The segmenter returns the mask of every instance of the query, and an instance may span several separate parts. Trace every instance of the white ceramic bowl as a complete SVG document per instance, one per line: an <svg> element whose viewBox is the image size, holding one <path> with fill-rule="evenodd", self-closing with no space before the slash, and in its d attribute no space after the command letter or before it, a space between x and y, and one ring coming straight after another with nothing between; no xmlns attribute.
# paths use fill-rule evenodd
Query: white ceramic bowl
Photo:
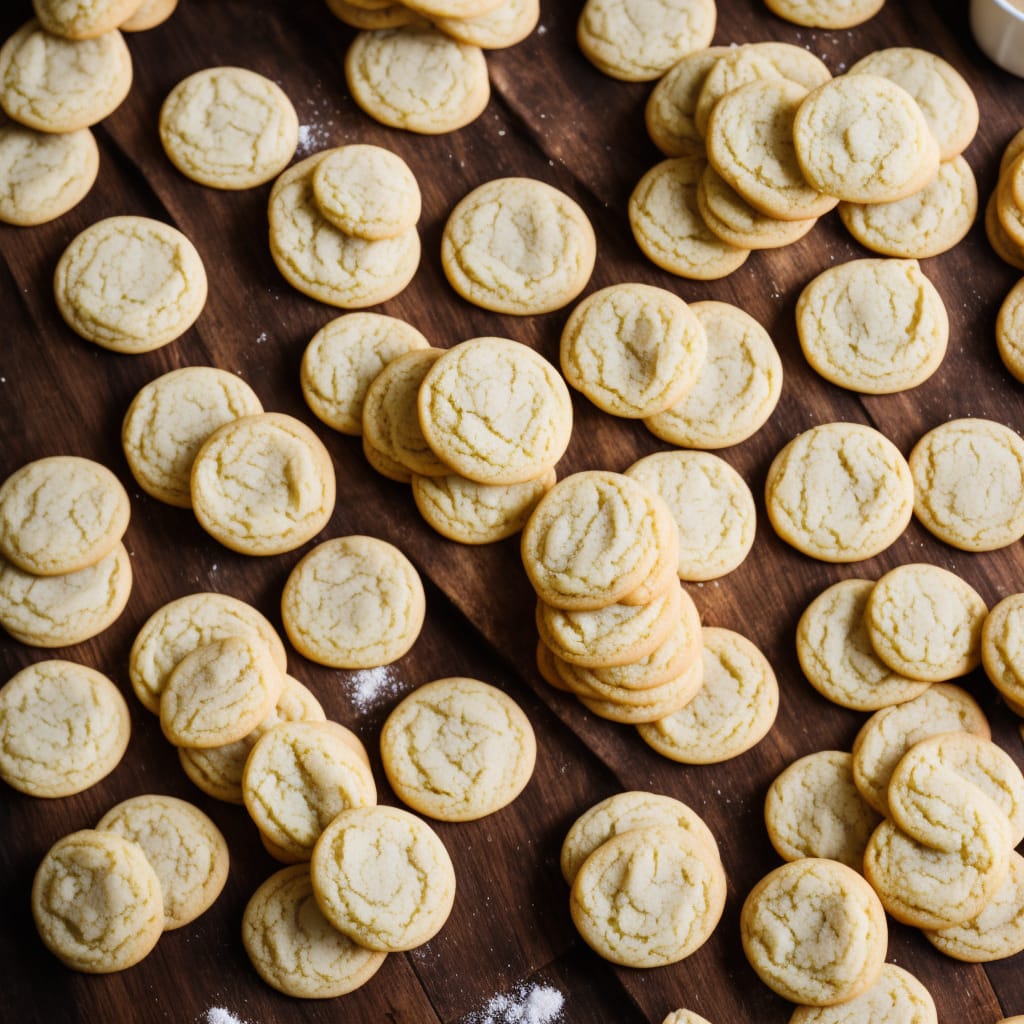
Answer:
<svg viewBox="0 0 1024 1024"><path fill-rule="evenodd" d="M970 0L970 22L972 31L979 46L986 55L999 66L1017 76L1024 77L1024 0Z"/></svg>

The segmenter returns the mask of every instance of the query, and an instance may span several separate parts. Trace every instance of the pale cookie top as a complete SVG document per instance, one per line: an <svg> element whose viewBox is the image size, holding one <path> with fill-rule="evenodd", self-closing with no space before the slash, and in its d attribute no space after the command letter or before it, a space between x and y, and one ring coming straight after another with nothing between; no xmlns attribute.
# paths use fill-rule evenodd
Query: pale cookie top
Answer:
<svg viewBox="0 0 1024 1024"><path fill-rule="evenodd" d="M356 309L381 303L401 292L412 279L419 264L421 249L419 234L414 228L392 238L373 241L356 238L340 231L323 216L318 207L312 185L313 175L322 155L317 153L289 168L279 176L271 190L268 205L270 251L279 272L296 289L314 299L341 308Z"/></svg>
<svg viewBox="0 0 1024 1024"><path fill-rule="evenodd" d="M1000 423L980 418L966 418L944 422L924 435L910 453L908 461L915 483L915 516L930 532L952 546L970 551L988 551L1013 544L1024 535L1024 441L1017 432Z"/></svg>
<svg viewBox="0 0 1024 1024"><path fill-rule="evenodd" d="M706 339L703 325L680 297L664 289L642 283L612 285L590 295L576 306L562 330L560 345L560 364L567 381L601 409L613 415L639 419L660 412L677 402L692 386L705 359Z"/></svg>
<svg viewBox="0 0 1024 1024"><path fill-rule="evenodd" d="M933 998L921 981L904 969L892 963L884 963L875 983L860 995L844 1003L834 1006L812 1007L798 1007L789 1019L789 1024L880 1024L884 1021L899 1021L905 1024L938 1024L938 1017Z"/></svg>
<svg viewBox="0 0 1024 1024"><path fill-rule="evenodd" d="M83 338L112 351L130 354L144 353L168 344L184 333L198 318L207 298L207 280L203 262L191 241L171 225L144 217L124 215L106 218L91 225L73 239L61 256L54 273L54 292L58 308L68 325Z"/></svg>
<svg viewBox="0 0 1024 1024"><path fill-rule="evenodd" d="M868 394L884 394L912 388L924 382L940 365L947 349L950 322L940 293L922 272L916 260L883 259L856 259L826 269L804 286L796 305L796 323L802 350L811 367L827 380L842 387Z"/></svg>
<svg viewBox="0 0 1024 1024"><path fill-rule="evenodd" d="M409 9L430 19L447 17L457 19L469 18L481 16L498 7L502 0L412 0L406 4ZM363 0L364 6L377 6L377 0Z"/></svg>
<svg viewBox="0 0 1024 1024"><path fill-rule="evenodd" d="M240 740L261 723L274 706L283 686L284 675L274 662L267 647L250 636L225 637L200 646L183 657L170 674L160 696L160 722L165 737L176 746L205 748L218 746Z"/></svg>
<svg viewBox="0 0 1024 1024"><path fill-rule="evenodd" d="M528 37L536 27L540 16L540 0L499 0L498 5L488 12L472 17L445 17L432 19L434 26L447 35L462 43L488 49L498 49L513 46Z"/></svg>
<svg viewBox="0 0 1024 1024"><path fill-rule="evenodd" d="M743 86L755 82L786 77L777 70L774 64L750 45L741 45L731 48L715 62L706 75L700 89L694 114L695 127L702 136L706 136L710 114L721 98Z"/></svg>
<svg viewBox="0 0 1024 1024"><path fill-rule="evenodd" d="M796 154L805 177L812 186L839 199L854 202L883 202L902 198L924 187L938 169L938 146L916 101L910 94L890 80L874 74L842 75L814 89L799 107L792 127Z"/></svg>
<svg viewBox="0 0 1024 1024"><path fill-rule="evenodd" d="M371 240L393 237L415 227L421 213L421 195L417 180L411 169L400 156L382 147L364 144L344 146L329 151L316 166L312 182L314 194L321 213L338 228L347 234Z"/></svg>
<svg viewBox="0 0 1024 1024"><path fill-rule="evenodd" d="M132 65L129 51L120 32L113 30L88 40L71 40L45 32L35 20L28 22L7 39L0 51L0 106L10 118L29 127L48 132L69 132L95 124L119 106L129 91L132 80Z"/></svg>
<svg viewBox="0 0 1024 1024"><path fill-rule="evenodd" d="M161 885L165 918L164 931L180 927L194 920L214 903L226 883L229 865L228 847L225 838L211 819L191 803L171 796L151 794L133 797L111 808L97 823L97 830L115 833L139 844L156 873Z"/></svg>
<svg viewBox="0 0 1024 1024"><path fill-rule="evenodd" d="M860 871L866 844L882 817L864 801L855 785L852 770L852 755L845 751L823 750L798 759L782 771L769 786L764 805L764 814L768 837L779 856L788 862L804 857L816 857L834 860Z"/></svg>
<svg viewBox="0 0 1024 1024"><path fill-rule="evenodd" d="M724 302L706 300L689 304L705 328L708 346L705 361L693 386L679 402L663 412L644 420L645 426L661 439L682 447L716 449L732 446L752 436L770 417L782 395L783 365L771 337L761 324L739 307Z"/></svg>
<svg viewBox="0 0 1024 1024"><path fill-rule="evenodd" d="M94 135L86 128L61 134L44 133L12 123L0 125L0 222L22 226L37 225L59 217L77 204L90 190L97 176L99 165L99 154Z"/></svg>
<svg viewBox="0 0 1024 1024"><path fill-rule="evenodd" d="M537 477L517 484L501 485L481 484L458 475L438 477L412 476L412 492L417 509L429 525L443 536L460 543L473 545L493 543L514 535L522 529L539 500L556 483L556 472L553 467Z"/></svg>
<svg viewBox="0 0 1024 1024"><path fill-rule="evenodd" d="M778 16L794 24L815 28L832 29L842 29L851 28L870 19L883 7L885 0L766 0L767 7Z"/></svg>
<svg viewBox="0 0 1024 1024"><path fill-rule="evenodd" d="M871 73L885 77L905 89L916 101L930 130L938 143L940 160L950 160L965 150L975 136L979 121L978 105L973 91L961 74L948 61L929 51L911 47L894 47L871 52L848 69L849 74Z"/></svg>
<svg viewBox="0 0 1024 1024"><path fill-rule="evenodd" d="M820 593L805 609L797 625L796 650L801 667L810 684L827 699L841 706L860 711L873 711L909 700L925 691L929 682L908 679L893 671L880 660L872 647L863 620L865 606L875 581L854 578L837 582Z"/></svg>
<svg viewBox="0 0 1024 1024"><path fill-rule="evenodd" d="M61 575L93 565L112 551L127 530L130 513L129 497L117 477L102 464L78 456L51 456L28 463L13 472L0 486L0 554L22 570L37 575Z"/></svg>
<svg viewBox="0 0 1024 1024"><path fill-rule="evenodd" d="M655 722L637 726L641 738L656 751L671 760L686 764L713 764L733 758L755 746L768 732L775 721L779 704L779 686L774 670L760 649L749 639L733 631L718 627L703 627L703 684L692 699L680 710Z"/></svg>
<svg viewBox="0 0 1024 1024"><path fill-rule="evenodd" d="M893 771L905 753L916 743L930 736L953 731L969 732L985 739L991 737L988 722L978 703L965 691L950 684L940 683L932 686L922 694L903 703L880 710L867 720L858 733L853 745L853 772L857 788L868 803L881 813L886 813L888 784Z"/></svg>
<svg viewBox="0 0 1024 1024"><path fill-rule="evenodd" d="M823 215L836 205L837 199L819 186L808 183L801 169L793 143L794 119L808 92L803 85L777 77L748 84L727 95L714 107L708 124L707 143L709 160L726 181L752 206L764 214L786 220L802 220Z"/></svg>
<svg viewBox="0 0 1024 1024"><path fill-rule="evenodd" d="M304 352L300 370L300 381L304 397L311 410L322 422L343 433L359 436L362 432L362 410L366 392L375 377L391 360L409 351L431 347L428 341L418 329L401 319L376 313L354 312L331 320L313 336Z"/></svg>
<svg viewBox="0 0 1024 1024"><path fill-rule="evenodd" d="M1001 304L996 323L995 335L998 352L1004 364L1015 379L1024 383L1024 281L1018 281L1009 291Z"/></svg>
<svg viewBox="0 0 1024 1024"><path fill-rule="evenodd" d="M50 660L36 663L16 673L0 690L0 778L17 791L40 797L62 797L83 791L105 777L117 766L127 747L130 733L130 718L127 704L112 680L94 669L68 661Z"/></svg>
<svg viewBox="0 0 1024 1024"><path fill-rule="evenodd" d="M966 962L985 963L1015 955L1024 949L1024 857L1015 852L1011 854L1009 870L1002 884L978 915L962 924L936 930L926 930L923 936L945 955ZM1020 1023L1024 1018L1017 1017L1009 1019Z"/></svg>
<svg viewBox="0 0 1024 1024"><path fill-rule="evenodd" d="M176 507L191 508L190 478L193 461L200 447L216 429L238 418L263 412L263 406L253 389L234 373L208 366L187 366L162 375L140 388L126 413L121 428L122 447L134 478L149 495Z"/></svg>
<svg viewBox="0 0 1024 1024"><path fill-rule="evenodd" d="M766 503L769 519L780 537L806 555L830 562L851 562L873 557L893 543L907 527L913 511L913 481L905 459L892 442L872 427L854 423L829 423L814 427L797 436L778 453L769 468L766 486Z"/></svg>
<svg viewBox="0 0 1024 1024"><path fill-rule="evenodd" d="M258 828L276 847L294 860L308 860L318 838L335 816L345 809L376 804L376 787L368 764L347 736L335 729L333 722L297 721L278 724L263 734L253 747L246 762L242 784L244 804Z"/></svg>
<svg viewBox="0 0 1024 1024"><path fill-rule="evenodd" d="M137 6L133 14L119 24L119 29L123 32L129 32L146 31L156 27L168 19L176 10L179 0L143 0Z"/></svg>
<svg viewBox="0 0 1024 1024"><path fill-rule="evenodd" d="M306 554L288 576L281 599L282 621L290 640L299 652L319 664L348 669L376 667L394 662L411 648L420 633L425 614L425 594L419 574L407 557L394 544L369 536L354 535L325 541Z"/></svg>
<svg viewBox="0 0 1024 1024"><path fill-rule="evenodd" d="M615 603L635 589L645 578L657 558L658 517L672 517L664 501L637 482L621 474L596 470L573 474L559 481L540 501L524 528L521 545L524 567L539 597L548 604L568 609L593 609Z"/></svg>
<svg viewBox="0 0 1024 1024"><path fill-rule="evenodd" d="M875 983L886 957L888 933L884 909L873 889L856 871L838 862L819 858L804 858L779 867L760 880L746 897L741 913L740 926L744 952L758 976L772 991L793 1002L814 1006L830 1005L854 998Z"/></svg>
<svg viewBox="0 0 1024 1024"><path fill-rule="evenodd" d="M489 180L466 195L453 209L445 225L441 245L442 266L450 285L467 301L488 310L516 315L540 314L562 308L578 296L590 278L596 258L596 238L591 223L582 208L565 193L535 178L509 177Z"/></svg>
<svg viewBox="0 0 1024 1024"><path fill-rule="evenodd" d="M754 541L756 529L756 510L750 489L735 469L718 456L703 452L671 451L656 453L641 459L626 469L625 474L639 481L664 498L672 513L679 537L678 576L684 581L704 581L721 577L736 569L746 557Z"/></svg>
<svg viewBox="0 0 1024 1024"><path fill-rule="evenodd" d="M428 824L411 813L393 807L369 807L344 811L328 826L313 852L311 871L316 901L331 924L366 948L389 952L411 949L428 941L440 930L449 916L454 900L456 881L451 859L442 841Z"/></svg>
<svg viewBox="0 0 1024 1024"><path fill-rule="evenodd" d="M66 574L42 577L27 573L0 558L0 625L18 642L40 647L64 647L79 643L98 635L115 621L124 610L131 592L133 576L130 558L123 544L119 542L112 552L94 565Z"/></svg>
<svg viewBox="0 0 1024 1024"><path fill-rule="evenodd" d="M418 813L443 821L475 821L511 803L530 781L536 758L536 741L530 721L516 702L501 690L472 678L455 677L437 680L418 687L390 712L380 732L381 755L387 779L398 798Z"/></svg>
<svg viewBox="0 0 1024 1024"><path fill-rule="evenodd" d="M1010 594L996 604L984 621L981 638L981 656L986 675L1003 697L1014 704L1024 706L1024 593Z"/></svg>
<svg viewBox="0 0 1024 1024"><path fill-rule="evenodd" d="M460 43L433 28L420 25L407 25L402 27L360 32L349 46L345 61L345 76L354 101L372 118L385 125L423 134L440 134L450 132L469 124L483 112L490 98L490 87L485 56L480 48Z"/></svg>
<svg viewBox="0 0 1024 1024"><path fill-rule="evenodd" d="M570 893L570 910L574 923L587 944L606 960L629 967L656 967L675 963L691 955L710 937L722 916L726 893L726 875L719 859L698 835L666 824L627 830L607 840L581 864Z"/></svg>
<svg viewBox="0 0 1024 1024"><path fill-rule="evenodd" d="M710 231L700 214L697 201L697 187L707 161L702 153L662 161L644 174L630 196L628 207L630 225L636 242L647 258L663 269L678 276L698 280L715 280L726 276L741 266L749 255L749 250L730 245Z"/></svg>
<svg viewBox="0 0 1024 1024"><path fill-rule="evenodd" d="M840 203L839 214L844 224L853 237L868 249L888 256L921 259L937 255L954 247L965 237L975 220L978 209L978 191L975 177L970 166L961 155L940 164L936 176L922 189L905 198L888 203L868 204Z"/></svg>
<svg viewBox="0 0 1024 1024"><path fill-rule="evenodd" d="M705 49L699 49L683 57L658 80L648 98L645 108L645 122L648 133L656 147L667 157L705 154L704 140L695 123L696 104L706 76L719 58L731 51L726 46L712 46Z"/></svg>
<svg viewBox="0 0 1024 1024"><path fill-rule="evenodd" d="M152 950L163 931L164 915L159 878L139 845L112 832L85 829L62 837L47 851L34 876L31 901L33 917L40 936L47 948L69 968L88 973L100 974L123 970L140 961Z"/></svg>
<svg viewBox="0 0 1024 1024"><path fill-rule="evenodd" d="M718 857L717 842L702 817L686 804L670 796L642 791L627 791L615 794L592 806L575 820L566 835L561 848L560 863L562 874L568 884L572 884L581 866L590 855L607 841L620 833L634 829L655 826L669 826L677 828L691 836L699 844L703 844L713 856Z"/></svg>
<svg viewBox="0 0 1024 1024"><path fill-rule="evenodd" d="M132 15L139 4L139 0L33 0L33 6L36 16L44 29L51 34L69 39L88 39L118 28L121 23Z"/></svg>
<svg viewBox="0 0 1024 1024"><path fill-rule="evenodd" d="M801 45L773 40L744 44L743 45L769 61L783 77L811 89L831 79L832 74L827 65L811 49Z"/></svg>
<svg viewBox="0 0 1024 1024"><path fill-rule="evenodd" d="M427 373L418 394L419 421L426 441L438 456L456 472L479 483L510 484L532 479L556 464L569 444L573 419L570 393L557 369L530 347L504 338L484 337L467 340L445 351Z"/></svg>
<svg viewBox="0 0 1024 1024"><path fill-rule="evenodd" d="M691 1010L685 1009L676 1009L663 1019L662 1024L711 1024L707 1019Z"/></svg>
<svg viewBox="0 0 1024 1024"><path fill-rule="evenodd" d="M201 526L225 546L245 554L270 555L293 550L311 539L325 527L335 508L335 476L330 454L315 433L302 422L284 414L266 413L243 417L220 428L201 446L193 464L191 480L192 505Z"/></svg>
<svg viewBox="0 0 1024 1024"><path fill-rule="evenodd" d="M161 693L172 670L190 652L203 645L232 636L253 636L267 646L275 663L282 672L286 669L286 655L283 643L271 624L259 611L237 598L217 593L195 593L177 599L156 609L142 626L133 643L129 657L129 675L132 686L142 705L152 712L159 713Z"/></svg>
<svg viewBox="0 0 1024 1024"><path fill-rule="evenodd" d="M332 998L349 993L367 982L385 962L386 954L364 949L333 927L324 917L316 903L308 864L302 863L277 871L262 883L247 903L242 920L242 941L253 967L267 984L286 995L298 998Z"/></svg>
<svg viewBox="0 0 1024 1024"><path fill-rule="evenodd" d="M665 73L679 60L687 55L710 45L716 27L717 11L713 0L587 0L577 23L577 41L585 56L600 70L611 77L626 81L652 81Z"/></svg>
<svg viewBox="0 0 1024 1024"><path fill-rule="evenodd" d="M912 678L931 682L944 681L966 674L979 665L981 629L988 610L982 597L961 577L937 566L924 563L912 563L896 567L880 578L868 599L864 620L872 646L879 658L895 671Z"/></svg>
<svg viewBox="0 0 1024 1024"><path fill-rule="evenodd" d="M299 131L298 116L289 98L276 83L253 71L238 67L213 67L198 71L179 82L167 96L160 110L159 123L160 138L169 159L187 177L202 184L221 189L245 189L265 183L276 177L290 161L297 147Z"/></svg>

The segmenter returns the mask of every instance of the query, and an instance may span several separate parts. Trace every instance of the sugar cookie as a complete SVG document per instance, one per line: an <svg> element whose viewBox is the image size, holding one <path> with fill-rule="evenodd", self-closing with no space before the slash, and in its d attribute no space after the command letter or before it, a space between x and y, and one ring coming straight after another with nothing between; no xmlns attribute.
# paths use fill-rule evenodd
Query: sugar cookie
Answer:
<svg viewBox="0 0 1024 1024"><path fill-rule="evenodd" d="M392 458L377 447L373 439L364 434L362 438L362 447L364 456L371 467L379 474L393 481L404 484L411 484L413 476L412 471Z"/></svg>
<svg viewBox="0 0 1024 1024"><path fill-rule="evenodd" d="M171 225L144 217L124 215L101 219L77 235L62 253L54 274L54 293L60 313L69 326L83 338L111 351L129 354L148 352L172 342L192 326L202 311L207 295L207 280L203 262L191 241Z"/></svg>
<svg viewBox="0 0 1024 1024"><path fill-rule="evenodd" d="M695 109L695 127L702 136L706 136L709 118L713 109L723 97L750 83L784 77L768 59L761 55L752 45L741 45L729 49L709 70L700 88Z"/></svg>
<svg viewBox="0 0 1024 1024"><path fill-rule="evenodd" d="M118 26L120 31L129 32L146 31L156 27L166 21L177 8L178 0L143 0L135 9L133 14Z"/></svg>
<svg viewBox="0 0 1024 1024"><path fill-rule="evenodd" d="M540 0L501 0L492 10L472 17L442 17L433 19L434 26L447 35L461 43L480 47L484 50L506 48L517 44L529 36L536 27L540 16Z"/></svg>
<svg viewBox="0 0 1024 1024"><path fill-rule="evenodd" d="M327 540L308 552L288 576L281 599L282 620L288 637L299 652L319 664L346 669L377 667L394 662L410 650L420 633L425 615L425 594L420 576L408 558L396 546L375 537L355 535Z"/></svg>
<svg viewBox="0 0 1024 1024"><path fill-rule="evenodd" d="M695 126L696 103L705 78L718 59L731 51L726 46L712 46L689 53L683 57L658 80L648 98L645 108L645 125L652 142L666 157L705 156L704 138Z"/></svg>
<svg viewBox="0 0 1024 1024"><path fill-rule="evenodd" d="M789 1024L880 1024L883 1020L903 1021L907 1024L939 1024L934 1000L925 986L911 973L893 963L884 963L875 983L860 995L837 1006L817 1007L798 1007L789 1020Z"/></svg>
<svg viewBox="0 0 1024 1024"><path fill-rule="evenodd" d="M468 18L483 15L497 7L501 0L412 0L406 5L413 11L431 19L437 17Z"/></svg>
<svg viewBox="0 0 1024 1024"><path fill-rule="evenodd" d="M998 211L999 207L997 196L998 190L993 190L986 204L984 222L986 236L992 249L1000 259L1017 269L1024 271L1024 248L1010 237L1007 233L1001 222Z"/></svg>
<svg viewBox="0 0 1024 1024"><path fill-rule="evenodd" d="M1018 281L1009 291L1001 304L996 323L995 335L998 352L1007 370L1019 381L1024 382L1024 282Z"/></svg>
<svg viewBox="0 0 1024 1024"><path fill-rule="evenodd" d="M774 40L743 44L769 61L783 77L811 89L831 79L832 74L825 62L810 49L802 45Z"/></svg>
<svg viewBox="0 0 1024 1024"><path fill-rule="evenodd" d="M489 180L466 195L453 209L445 224L441 244L442 267L450 284L462 298L487 310L523 316L549 312L563 307L575 299L587 284L596 260L596 236L584 209L563 192L540 180L518 176Z"/></svg>
<svg viewBox="0 0 1024 1024"><path fill-rule="evenodd" d="M344 23L361 30L372 30L396 28L406 25L423 23L423 18L402 2L387 3L383 6L370 8L358 5L347 0L327 0L328 9Z"/></svg>
<svg viewBox="0 0 1024 1024"><path fill-rule="evenodd" d="M663 1019L662 1024L711 1024L707 1019L691 1010L685 1009L676 1009Z"/></svg>
<svg viewBox="0 0 1024 1024"><path fill-rule="evenodd" d="M1024 594L1018 593L1006 596L993 607L983 623L981 638L981 657L986 675L1011 708L1024 708Z"/></svg>
<svg viewBox="0 0 1024 1024"><path fill-rule="evenodd" d="M334 511L336 483L330 454L315 433L299 420L281 413L265 413L242 417L218 429L203 443L196 455L191 473L191 495L194 512L202 528L226 547L249 555L273 555L293 550L314 537L325 527Z"/></svg>
<svg viewBox="0 0 1024 1024"><path fill-rule="evenodd" d="M561 674L565 681L572 679L577 697L587 710L609 721L640 727L664 721L688 707L703 686L704 666L702 659L695 658L690 665L665 683L639 691L604 686L600 687L582 683L576 666L559 662L560 667L572 669L573 675Z"/></svg>
<svg viewBox="0 0 1024 1024"><path fill-rule="evenodd" d="M33 0L34 11L43 29L51 34L68 39L88 39L118 28L123 21L132 15L138 4L138 0L93 0L84 4L79 0Z"/></svg>
<svg viewBox="0 0 1024 1024"><path fill-rule="evenodd" d="M766 0L767 7L778 16L796 25L826 29L846 29L854 27L870 19L883 7L885 0Z"/></svg>

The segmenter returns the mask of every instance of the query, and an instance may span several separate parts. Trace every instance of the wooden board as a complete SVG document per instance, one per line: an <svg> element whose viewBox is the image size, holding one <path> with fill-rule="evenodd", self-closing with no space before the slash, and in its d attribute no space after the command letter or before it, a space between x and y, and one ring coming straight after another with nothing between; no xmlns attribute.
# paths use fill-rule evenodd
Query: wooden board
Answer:
<svg viewBox="0 0 1024 1024"><path fill-rule="evenodd" d="M678 1005L692 1007L717 1024L786 1022L792 1008L760 984L741 953L739 909L753 882L779 863L762 826L763 795L773 777L796 757L823 748L848 749L865 716L827 704L802 678L794 654L794 624L810 599L840 577L875 577L901 562L929 561L959 572L991 603L1024 586L1022 545L975 556L946 547L913 522L889 551L865 563L837 567L805 558L778 540L767 522L761 497L768 464L785 442L813 424L839 419L872 424L906 453L923 433L952 416L983 416L1024 429L1024 393L999 362L992 335L998 305L1019 275L992 255L979 221L959 248L923 264L950 311L951 341L943 366L927 383L905 394L864 398L824 383L803 360L794 328L794 304L803 285L823 268L864 254L832 215L789 249L755 255L731 277L705 285L672 278L643 259L629 232L625 203L639 177L660 158L644 132L643 106L651 86L607 79L582 59L574 40L578 0L544 0L541 27L520 46L488 55L493 99L475 124L447 136L423 137L383 128L362 114L347 93L341 65L353 32L332 18L322 0L184 0L164 27L129 37L136 77L128 101L96 129L103 157L99 181L82 205L54 223L30 229L0 228L0 304L4 322L0 353L0 478L40 456L67 452L102 460L130 487L133 515L127 538L135 573L133 596L120 621L90 643L52 653L0 641L2 677L54 653L93 665L115 678L132 701L133 735L125 760L103 783L73 798L41 802L4 789L0 805L4 1020L31 1021L201 1020L217 1005L248 1021L473 1021L514 1019L485 1012L499 992L519 1000L540 984L563 993L562 1021L658 1022ZM554 362L567 310L524 319L490 314L457 299L441 273L438 242L447 213L473 186L500 175L530 175L562 188L585 207L598 233L598 258L590 289L627 280L659 284L690 300L712 298L737 303L768 327L785 363L785 385L777 412L755 437L721 453L747 480L758 499L758 538L744 566L720 581L689 587L705 623L738 629L762 647L777 671L783 696L776 726L751 752L721 765L688 768L660 758L630 728L599 720L541 682L534 666L534 601L513 540L474 550L442 540L419 519L408 489L371 472L357 439L334 434L314 419L302 401L297 370L306 343L337 311L295 293L277 274L266 245L266 187L231 194L198 186L176 172L161 151L156 126L160 103L174 84L196 68L241 64L279 81L293 99L304 129L301 153L357 140L385 145L406 158L423 187L423 261L411 286L380 309L418 325L438 347L486 333L527 342ZM137 705L127 683L128 650L149 613L172 598L205 589L248 599L278 624L281 587L302 551L262 560L233 554L209 539L189 512L162 506L135 487L119 446L119 423L135 391L162 372L192 363L235 371L254 387L267 409L296 415L317 429L332 454L339 481L337 508L324 537L366 532L394 542L411 556L428 585L428 620L414 650L378 679L320 668L291 652L290 669L317 692L331 716L355 729L370 748L383 801L392 802L375 750L381 722L403 693L432 678L465 673L500 685L522 703L536 727L540 750L534 778L516 804L480 822L437 826L455 861L459 891L449 924L426 948L395 957L361 990L338 1000L305 1003L283 997L260 982L240 947L239 923L247 898L274 869L243 809L207 799L187 782L154 717ZM56 838L96 821L116 801L141 792L167 792L192 800L214 817L231 844L231 874L222 898L197 923L164 936L145 962L116 976L86 977L64 969L45 951L32 926L28 895L36 865ZM616 791L636 788L673 794L701 811L719 840L730 883L726 911L711 941L683 963L649 972L614 968L594 955L574 932L557 860L562 837L580 811ZM51 289L53 266L74 234L105 215L134 212L172 222L194 240L210 272L210 298L195 328L168 347L137 357L117 356L77 339L58 316ZM759 0L721 0L716 44L777 39L803 44L839 73L872 49L895 44L924 45L952 61L978 93L982 127L967 153L984 200L992 190L1002 147L1024 123L1024 84L988 64L970 40L965 3L892 0L871 23L842 33L800 30L769 15ZM985 968L945 960L912 929L891 923L889 958L916 973L933 993L941 1020L983 1024L1024 1010L1024 963L1019 957ZM607 417L576 395L574 437L559 474L590 468L623 469L641 455L665 448L640 425ZM963 681L990 715L996 739L1024 765L1018 725L979 670ZM4 37L31 15L29 0L9 0L0 14Z"/></svg>

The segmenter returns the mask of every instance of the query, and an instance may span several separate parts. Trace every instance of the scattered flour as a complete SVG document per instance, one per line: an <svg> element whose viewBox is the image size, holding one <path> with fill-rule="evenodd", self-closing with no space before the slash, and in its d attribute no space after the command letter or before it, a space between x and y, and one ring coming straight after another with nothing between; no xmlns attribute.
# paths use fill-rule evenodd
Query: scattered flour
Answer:
<svg viewBox="0 0 1024 1024"><path fill-rule="evenodd" d="M236 1016L228 1009L221 1007L212 1007L207 1010L203 1020L203 1024L247 1024Z"/></svg>
<svg viewBox="0 0 1024 1024"><path fill-rule="evenodd" d="M349 684L349 694L353 705L357 711L366 712L382 701L397 694L401 687L401 681L396 673L388 665L376 668L361 670L354 674Z"/></svg>
<svg viewBox="0 0 1024 1024"><path fill-rule="evenodd" d="M469 1017L471 1024L551 1024L562 1019L564 996L560 991L548 985L530 984L520 986L509 993L499 994L492 998L485 1008Z"/></svg>
<svg viewBox="0 0 1024 1024"><path fill-rule="evenodd" d="M298 146L295 154L299 157L304 157L320 149L324 148L326 143L330 140L330 132L323 126L316 124L305 124L299 126Z"/></svg>

